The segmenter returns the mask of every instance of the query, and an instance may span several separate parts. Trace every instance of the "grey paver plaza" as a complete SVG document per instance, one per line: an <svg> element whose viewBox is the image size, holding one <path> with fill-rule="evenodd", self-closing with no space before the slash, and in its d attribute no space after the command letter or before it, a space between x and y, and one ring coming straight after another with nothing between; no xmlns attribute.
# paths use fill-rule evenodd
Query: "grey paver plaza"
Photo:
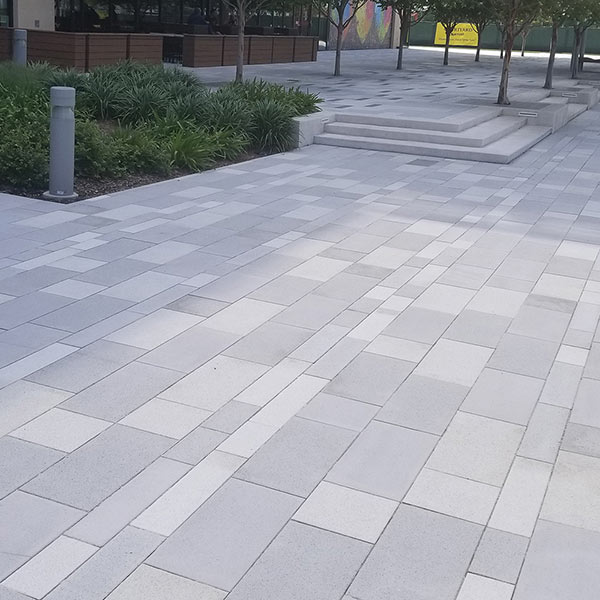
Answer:
<svg viewBox="0 0 600 600"><path fill-rule="evenodd" d="M324 146L314 146L65 206L0 193L0 599L109 600L594 600L600 597L600 327L600 107L584 113L507 166ZM402 74L394 72L394 51L347 52L343 58L346 77L331 78L331 54L321 54L317 64L250 66L247 73L321 92L329 108L358 107L382 112L420 103L422 114L443 115L444 103L466 95L492 97L498 76L498 57L487 55L475 66L469 54L451 53L451 66L442 70L438 52L411 49ZM514 90L540 85L544 58L515 59ZM231 71L219 68L199 72L209 82L224 81ZM564 77L569 63L559 57L557 78Z"/></svg>

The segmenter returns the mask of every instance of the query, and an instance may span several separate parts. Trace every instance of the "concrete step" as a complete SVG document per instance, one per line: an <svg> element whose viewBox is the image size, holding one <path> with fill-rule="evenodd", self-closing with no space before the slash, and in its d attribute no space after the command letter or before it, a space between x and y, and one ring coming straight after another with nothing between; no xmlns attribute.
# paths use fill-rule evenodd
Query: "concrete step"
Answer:
<svg viewBox="0 0 600 600"><path fill-rule="evenodd" d="M587 110L588 108L586 104L569 103L567 106L568 115L567 120L569 121L573 119Z"/></svg>
<svg viewBox="0 0 600 600"><path fill-rule="evenodd" d="M395 127L358 123L332 122L325 125L325 133L356 137L363 137L393 140L410 141L473 147L483 147L500 139L526 125L526 118L502 116L496 117L460 132L454 132L417 129L410 127Z"/></svg>
<svg viewBox="0 0 600 600"><path fill-rule="evenodd" d="M505 164L509 163L551 133L551 127L525 126L494 142L482 148L472 148L450 144L440 144L425 142L395 140L325 133L315 136L314 143L352 148L403 153L454 159L471 160Z"/></svg>
<svg viewBox="0 0 600 600"><path fill-rule="evenodd" d="M568 97L560 96L549 96L541 101L542 103L547 104L567 104L569 103L569 99Z"/></svg>
<svg viewBox="0 0 600 600"><path fill-rule="evenodd" d="M352 123L385 127L407 128L438 131L457 132L463 131L501 115L501 107L478 107L456 113L452 115L439 119L412 118L393 115L388 115L342 112L335 113L335 122Z"/></svg>

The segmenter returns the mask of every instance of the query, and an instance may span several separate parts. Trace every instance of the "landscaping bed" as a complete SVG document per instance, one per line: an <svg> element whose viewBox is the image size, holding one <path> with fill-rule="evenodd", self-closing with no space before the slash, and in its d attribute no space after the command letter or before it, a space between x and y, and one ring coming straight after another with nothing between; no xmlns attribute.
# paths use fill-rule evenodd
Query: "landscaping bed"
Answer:
<svg viewBox="0 0 600 600"><path fill-rule="evenodd" d="M21 67L8 63L0 63L0 191L36 197L47 189L49 154L49 88L55 85L71 86L77 90L75 167L76 189L82 199L200 171L260 155L289 150L293 142L292 121L294 117L317 111L320 99L312 94L257 80L225 86L215 91L209 90L193 75L178 69L127 62L95 69L88 74L37 64Z"/></svg>

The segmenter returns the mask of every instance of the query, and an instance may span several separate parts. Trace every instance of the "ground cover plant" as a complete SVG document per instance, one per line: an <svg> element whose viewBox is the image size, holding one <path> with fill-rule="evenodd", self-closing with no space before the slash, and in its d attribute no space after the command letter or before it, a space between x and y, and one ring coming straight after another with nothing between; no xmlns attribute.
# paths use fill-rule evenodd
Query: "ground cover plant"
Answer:
<svg viewBox="0 0 600 600"><path fill-rule="evenodd" d="M95 181L94 189L110 189L115 180L148 177L150 181L180 174L200 171L221 163L235 161L248 156L288 150L292 142L292 117L318 111L319 98L311 94L258 80L230 84L216 90L209 90L193 75L182 70L129 62L94 69L88 74L37 64L21 67L8 62L0 64L0 190L36 194L47 189L49 150L49 88L55 85L71 86L77 90L75 167L79 188Z"/></svg>

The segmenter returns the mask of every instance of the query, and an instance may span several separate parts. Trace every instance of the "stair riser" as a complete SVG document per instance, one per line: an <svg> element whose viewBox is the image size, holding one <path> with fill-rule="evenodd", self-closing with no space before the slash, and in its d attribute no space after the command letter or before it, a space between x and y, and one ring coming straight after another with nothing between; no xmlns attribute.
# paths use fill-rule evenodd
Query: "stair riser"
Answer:
<svg viewBox="0 0 600 600"><path fill-rule="evenodd" d="M458 133L452 136L446 135L441 135L435 132L428 132L416 130L393 130L369 129L365 127L359 127L354 124L336 123L327 124L325 128L325 132L335 134L393 140L425 142L430 143L458 145L468 147L481 148L517 130L521 127L525 125L526 121L524 118L521 122L515 123L509 126L504 126L491 134L483 138L472 138L466 136L462 136Z"/></svg>
<svg viewBox="0 0 600 600"><path fill-rule="evenodd" d="M413 146L409 143L384 141L373 138L346 139L342 138L333 138L322 136L315 136L315 143L343 147L369 150L393 152L434 157L505 164L509 163L539 142L551 132L548 132L530 140L511 153L506 154L485 152L474 149L442 148L435 147Z"/></svg>

